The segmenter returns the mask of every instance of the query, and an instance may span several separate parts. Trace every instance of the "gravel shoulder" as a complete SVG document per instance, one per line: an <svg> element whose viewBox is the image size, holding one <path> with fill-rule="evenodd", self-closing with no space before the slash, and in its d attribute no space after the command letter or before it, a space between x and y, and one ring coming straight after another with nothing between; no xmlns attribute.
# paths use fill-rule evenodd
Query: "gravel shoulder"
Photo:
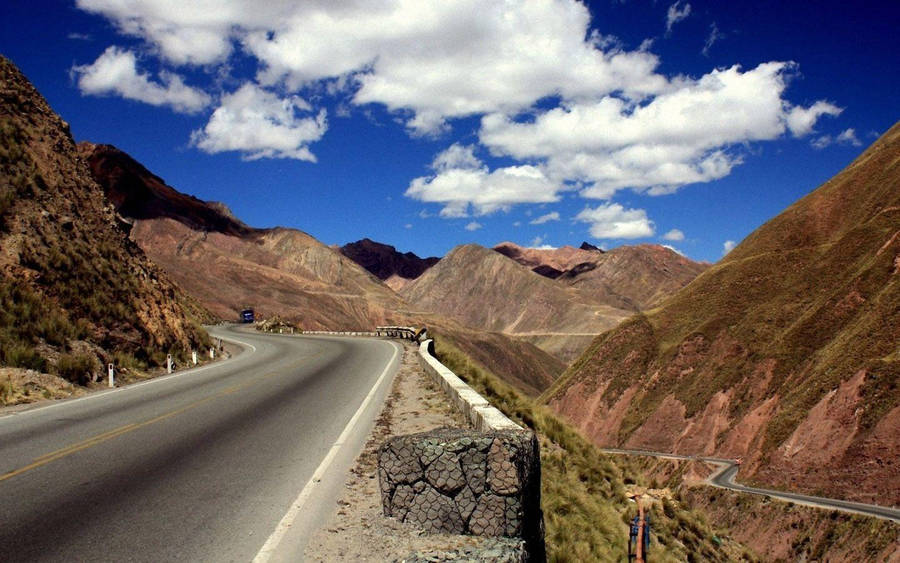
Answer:
<svg viewBox="0 0 900 563"><path fill-rule="evenodd" d="M377 475L377 450L388 437L426 431L441 427L466 428L467 424L460 413L454 411L439 388L430 381L418 363L414 346L404 343L403 359L389 395L377 420L373 431L350 473L343 492L330 519L313 536L305 549L304 560L319 562L342 560L363 561L392 561L404 558L415 552L455 550L475 545L478 540L469 536L425 535L414 527L383 515Z"/></svg>

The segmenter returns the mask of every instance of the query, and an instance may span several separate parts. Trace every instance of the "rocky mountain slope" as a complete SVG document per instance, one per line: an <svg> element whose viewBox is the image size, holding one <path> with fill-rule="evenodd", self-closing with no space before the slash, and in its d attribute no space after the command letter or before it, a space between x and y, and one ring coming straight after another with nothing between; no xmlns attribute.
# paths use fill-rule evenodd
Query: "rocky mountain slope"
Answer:
<svg viewBox="0 0 900 563"><path fill-rule="evenodd" d="M564 360L573 357L597 334L614 326L632 312L604 304L577 290L535 273L528 268L497 252L474 244L456 247L439 262L401 290L399 294L417 310L433 312L453 319L469 327L498 332L526 340Z"/></svg>
<svg viewBox="0 0 900 563"><path fill-rule="evenodd" d="M419 277L422 273L441 259L437 257L420 258L412 252L400 253L392 246L377 242L365 238L358 241L343 245L339 250L343 255L352 260L383 281L394 290L399 290L411 280Z"/></svg>
<svg viewBox="0 0 900 563"><path fill-rule="evenodd" d="M400 295L415 308L444 315L470 327L499 332L536 345L565 362L573 360L586 348L596 335L614 326L635 312L653 306L685 285L708 266L691 261L664 247L653 245L622 247L606 252L593 248L529 249L507 242L490 249L473 244L457 247L434 266L399 291Z"/></svg>
<svg viewBox="0 0 900 563"><path fill-rule="evenodd" d="M132 223L131 236L143 250L188 292L221 318L236 320L241 309L252 305L263 318L275 315L298 321L305 329L368 329L375 325L403 321L405 304L386 286L351 260L301 231L286 228L254 229L235 219L222 204L202 201L178 192L125 153L111 146L82 143L79 148L97 180L120 211Z"/></svg>
<svg viewBox="0 0 900 563"><path fill-rule="evenodd" d="M710 266L705 263L695 262L661 245L645 244L618 247L605 252L584 242L581 248L566 246L555 249L540 249L524 248L513 243L506 242L495 246L495 250L530 268L537 273L583 291L599 302L635 312L654 307L687 284Z"/></svg>
<svg viewBox="0 0 900 563"><path fill-rule="evenodd" d="M888 505L900 504L900 391L900 125L896 125L839 174L755 231L725 258L655 310L634 317L596 339L589 349L544 396L551 406L571 420L599 445L622 445L668 451L745 457L740 477L761 483Z"/></svg>
<svg viewBox="0 0 900 563"><path fill-rule="evenodd" d="M166 352L180 354L209 341L185 308L201 313L126 235L115 211L79 156L68 127L13 64L0 55L0 356L3 364L52 372L82 384L101 371L101 362L132 360L151 364L164 362Z"/></svg>

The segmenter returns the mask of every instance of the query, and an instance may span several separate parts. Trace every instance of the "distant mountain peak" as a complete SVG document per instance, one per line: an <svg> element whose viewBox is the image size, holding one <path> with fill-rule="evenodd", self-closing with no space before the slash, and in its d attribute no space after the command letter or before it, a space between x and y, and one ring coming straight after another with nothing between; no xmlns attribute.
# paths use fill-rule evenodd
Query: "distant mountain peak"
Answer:
<svg viewBox="0 0 900 563"><path fill-rule="evenodd" d="M417 278L425 271L441 259L436 257L421 258L412 252L399 253L394 246L364 238L358 241L345 244L339 249L340 253L358 264L383 281L399 278L406 280L411 280Z"/></svg>

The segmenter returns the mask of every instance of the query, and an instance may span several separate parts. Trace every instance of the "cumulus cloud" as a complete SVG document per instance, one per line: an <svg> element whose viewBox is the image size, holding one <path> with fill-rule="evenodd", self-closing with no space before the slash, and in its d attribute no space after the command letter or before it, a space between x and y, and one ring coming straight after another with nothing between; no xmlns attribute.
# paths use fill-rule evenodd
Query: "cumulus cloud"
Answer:
<svg viewBox="0 0 900 563"><path fill-rule="evenodd" d="M492 171L473 154L471 147L464 147L455 144L435 157L432 166L435 174L414 179L405 192L406 196L422 201L445 204L440 213L442 217L465 217L471 215L486 215L501 210L507 210L513 205L523 203L546 203L558 201L558 192L565 188L549 180L538 167L527 165L503 167Z"/></svg>
<svg viewBox="0 0 900 563"><path fill-rule="evenodd" d="M775 62L765 63L745 72L738 66L715 70L697 79L673 79L668 90L637 107L618 97L605 96L595 101L566 104L538 113L532 120L520 121L507 115L495 113L482 117L479 139L493 154L546 162L547 176L560 182L565 180L582 182L587 186L582 196L609 200L619 189L630 188L655 195L671 193L686 184L712 181L726 176L744 159L740 147L747 142L777 139L789 130L795 135L808 131L819 116L840 110L827 102L817 102L809 108L791 106L782 98L788 75L795 65Z"/></svg>
<svg viewBox="0 0 900 563"><path fill-rule="evenodd" d="M106 49L94 63L87 65L75 66L72 70L77 79L77 84L82 94L97 95L105 95L116 94L124 98L143 102L156 106L168 106L176 111L184 113L195 113L207 107L211 101L210 96L198 89L185 85L181 77L170 72L160 73L160 81L153 81L147 73L138 72L136 55L130 51L111 46Z"/></svg>
<svg viewBox="0 0 900 563"><path fill-rule="evenodd" d="M729 252L735 248L736 244L736 242L732 240L726 240L723 244L723 256L728 254Z"/></svg>
<svg viewBox="0 0 900 563"><path fill-rule="evenodd" d="M577 185L584 197L608 200L623 188L654 195L671 193L687 184L712 181L728 175L744 158L746 143L811 134L820 117L839 115L841 108L823 100L806 107L794 105L783 96L794 63L768 62L746 71L737 66L713 70L699 77L662 75L650 41L632 51L590 29L591 15L584 3L571 0L460 0L451 3L435 0L268 2L232 0L211 6L206 2L181 2L175 10L170 0L76 0L80 9L107 17L120 32L143 41L140 52L156 55L163 66L202 65L235 83L254 83L253 90L242 94L264 102L257 110L227 93L205 127L192 136L193 145L210 152L236 150L248 158L278 157L314 160L307 146L326 133L325 114L307 106L298 95L312 91L338 99L343 114L348 106L383 105L415 135L441 134L462 117L480 116L479 146L454 144L435 161L433 174L412 180L405 194L421 201L443 203L443 217L487 214L520 203L557 202L561 191ZM212 104L207 94L189 87L174 72L161 72L157 81L137 71L132 54L110 48L123 80L114 81L109 73L88 72L94 65L76 68L84 93L113 93L182 111L197 111ZM691 15L691 4L678 0L666 10L666 30ZM516 161L492 170L476 157L477 149ZM713 23L704 51L722 36ZM557 100L555 107L537 106L539 100ZM232 76L239 69L254 76Z"/></svg>
<svg viewBox="0 0 900 563"><path fill-rule="evenodd" d="M678 229L672 229L666 233L661 237L665 240L672 241L683 241L685 237L683 232Z"/></svg>
<svg viewBox="0 0 900 563"><path fill-rule="evenodd" d="M862 142L858 138L854 128L848 128L836 136L826 135L819 136L811 141L811 145L817 149L822 149L834 144L842 144L854 146L861 146Z"/></svg>
<svg viewBox="0 0 900 563"><path fill-rule="evenodd" d="M473 221L465 225L465 227L464 227L466 231L475 231L480 229L483 228L483 225L477 222Z"/></svg>
<svg viewBox="0 0 900 563"><path fill-rule="evenodd" d="M680 0L669 6L666 17L666 33L667 35L671 34L672 27L677 23L687 18L691 12L691 6L688 2L682 7L680 7Z"/></svg>
<svg viewBox="0 0 900 563"><path fill-rule="evenodd" d="M574 218L578 221L590 224L589 231L592 236L599 239L605 238L612 239L630 239L648 237L654 234L653 222L648 218L644 209L625 209L620 204L612 203L606 203L594 208L586 207Z"/></svg>
<svg viewBox="0 0 900 563"><path fill-rule="evenodd" d="M328 129L325 109L311 115L312 107L297 95L283 99L254 84L247 83L234 92L223 97L220 105L213 113L205 127L192 133L191 144L211 154L229 151L239 151L245 159L252 160L263 158L288 158L315 162L316 158L308 149L309 144L320 139Z"/></svg>
<svg viewBox="0 0 900 563"><path fill-rule="evenodd" d="M173 10L168 0L78 0L79 8L108 17L122 33L141 38L171 64L215 64L227 60L236 44L259 63L258 80L264 85L284 84L290 91L322 79L341 78L348 87L355 88L352 100L357 104L379 103L391 109L412 112L406 124L418 133L440 132L448 119L496 111L515 112L529 107L537 100L554 94L574 99L617 91L637 98L662 88L666 81L652 72L658 64L655 54L604 47L603 37L588 33L591 15L580 2L543 0L518 3L476 0L452 2L409 0L390 2L256 2L252 0L236 0L210 7L207 3L183 3Z"/></svg>
<svg viewBox="0 0 900 563"><path fill-rule="evenodd" d="M531 223L529 224L536 225L544 224L551 221L560 221L560 214L557 212L552 212L541 216L529 222Z"/></svg>
<svg viewBox="0 0 900 563"><path fill-rule="evenodd" d="M788 128L795 137L801 137L810 133L819 117L824 115L837 116L841 114L843 109L825 101L818 101L808 108L798 107L792 107L787 113L785 118Z"/></svg>

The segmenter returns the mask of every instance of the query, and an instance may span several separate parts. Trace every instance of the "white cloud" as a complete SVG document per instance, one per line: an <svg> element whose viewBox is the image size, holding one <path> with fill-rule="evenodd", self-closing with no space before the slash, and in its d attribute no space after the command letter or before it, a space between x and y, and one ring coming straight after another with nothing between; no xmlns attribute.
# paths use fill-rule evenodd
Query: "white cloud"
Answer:
<svg viewBox="0 0 900 563"><path fill-rule="evenodd" d="M529 222L533 225L538 225L546 223L552 221L560 221L560 214L557 212L552 212L541 216Z"/></svg>
<svg viewBox="0 0 900 563"><path fill-rule="evenodd" d="M861 141L857 138L855 130L852 128L848 128L839 134L835 139L837 143L842 144L849 144L853 146L860 146L862 145Z"/></svg>
<svg viewBox="0 0 900 563"><path fill-rule="evenodd" d="M315 162L315 157L308 149L309 144L320 139L328 128L324 109L314 115L310 115L312 108L301 98L294 96L283 99L253 84L247 83L234 92L223 97L220 105L213 113L205 127L192 133L191 143L207 153L238 151L248 160L263 158L288 158Z"/></svg>
<svg viewBox="0 0 900 563"><path fill-rule="evenodd" d="M687 18L691 12L691 6L688 2L683 7L679 7L680 3L680 0L669 6L666 17L666 35L670 34L674 24L679 22Z"/></svg>
<svg viewBox="0 0 900 563"><path fill-rule="evenodd" d="M793 107L788 110L785 117L788 128L795 137L801 137L811 133L818 118L824 115L837 116L841 114L843 109L824 101L818 101L808 108L798 107Z"/></svg>
<svg viewBox="0 0 900 563"><path fill-rule="evenodd" d="M445 204L440 213L442 217L465 217L472 213L476 215L486 215L501 210L507 210L513 205L523 203L546 203L558 201L558 193L564 187L549 180L539 168L529 165L513 166L496 169L492 171L473 155L470 148L454 145L436 156L432 164L436 174L413 179L404 195L417 200Z"/></svg>
<svg viewBox="0 0 900 563"><path fill-rule="evenodd" d="M681 256L685 256L685 254L675 247L670 245L664 244L663 247L668 249L672 251Z"/></svg>
<svg viewBox="0 0 900 563"><path fill-rule="evenodd" d="M854 128L848 128L836 136L824 135L817 137L810 141L810 144L817 149L823 149L834 144L842 144L854 146L861 146L862 142L858 138Z"/></svg>
<svg viewBox="0 0 900 563"><path fill-rule="evenodd" d="M736 245L736 242L732 240L726 240L723 244L723 256L728 254L731 250L733 250Z"/></svg>
<svg viewBox="0 0 900 563"><path fill-rule="evenodd" d="M138 71L136 55L130 51L110 45L93 64L72 67L73 75L77 76L77 84L82 94L97 95L116 94L124 98L143 102L156 106L169 106L178 112L193 113L200 111L210 104L212 98L201 90L185 85L181 77L170 72L160 72L160 82L151 80L147 74Z"/></svg>
<svg viewBox="0 0 900 563"><path fill-rule="evenodd" d="M478 146L452 144L431 176L414 179L406 193L412 198L444 204L443 216L491 213L518 203L556 201L563 187L581 183L584 197L608 199L624 187L655 194L671 193L683 185L720 179L742 162L745 143L810 134L820 116L840 114L840 108L824 100L802 108L784 99L787 77L796 65L771 61L744 72L737 66L713 70L698 78L662 75L650 40L629 52L617 41L590 30L591 15L584 3L572 0L472 0L310 1L306 2L238 0L174 3L170 0L76 0L80 9L107 17L120 32L143 41L141 52L156 55L163 66L204 65L209 75L221 75L223 84L247 82L250 78L231 74L249 68L259 92L280 92L286 109L267 103L257 116L226 95L203 131L195 132L193 143L206 151L239 150L249 158L282 157L312 160L308 147L326 131L324 114L297 104L296 94L313 92L336 100L342 116L350 105L381 104L416 135L442 133L461 117L483 116ZM81 89L87 93L112 93L184 111L197 111L211 103L207 94L188 87L172 72L161 72L154 82L132 67L127 90L108 79ZM485 148L519 161L491 171L474 155ZM692 5L679 0L666 10L667 31L690 15ZM704 52L722 36L713 23ZM554 109L537 109L537 101L558 99ZM309 117L297 117L296 111L309 111Z"/></svg>
<svg viewBox="0 0 900 563"><path fill-rule="evenodd" d="M685 237L683 232L678 229L672 229L666 233L661 237L665 240L672 241L683 241Z"/></svg>
<svg viewBox="0 0 900 563"><path fill-rule="evenodd" d="M555 250L558 248L544 242L546 235L541 236L537 236L533 239L528 247L529 248L540 250Z"/></svg>
<svg viewBox="0 0 900 563"><path fill-rule="evenodd" d="M169 0L78 0L79 8L108 17L122 33L141 38L171 64L223 64L236 44L259 64L258 80L264 85L284 84L293 91L318 80L340 78L352 90L354 104L380 103L392 110L411 112L406 125L419 133L440 132L448 119L496 111L515 112L529 107L537 100L554 94L575 100L615 91L638 98L663 88L665 80L652 72L659 63L655 55L643 51L627 52L609 45L600 35L587 33L592 15L580 2L552 0L521 2L465 0L450 3L437 0L399 0L392 2L258 2L251 0L233 0L227 3L183 2L174 8Z"/></svg>
<svg viewBox="0 0 900 563"><path fill-rule="evenodd" d="M464 227L466 231L475 231L480 229L483 228L483 225L477 222L473 221L465 225L465 227Z"/></svg>
<svg viewBox="0 0 900 563"><path fill-rule="evenodd" d="M709 57L709 54L712 47L717 41L726 37L726 35L719 30L716 23L714 21L710 27L710 32L706 40L703 48L701 52L704 56Z"/></svg>
<svg viewBox="0 0 900 563"><path fill-rule="evenodd" d="M484 165L474 154L474 145L462 145L455 143L436 156L432 164L432 168L439 172L455 169L476 169L480 168Z"/></svg>
<svg viewBox="0 0 900 563"><path fill-rule="evenodd" d="M589 232L594 238L623 239L628 239L648 237L654 234L653 222L649 220L644 209L624 209L620 204L612 203L606 203L594 208L587 207L574 217L578 221L590 224Z"/></svg>
<svg viewBox="0 0 900 563"><path fill-rule="evenodd" d="M410 223L406 223L404 226L405 229L412 229L413 227L414 226Z"/></svg>
<svg viewBox="0 0 900 563"><path fill-rule="evenodd" d="M765 63L745 72L737 66L714 70L698 79L674 78L666 91L637 106L614 96L604 96L595 101L566 104L537 114L533 120L521 122L503 114L489 114L482 119L479 139L493 154L546 162L547 177L561 183L566 180L586 183L587 187L582 193L585 197L610 199L618 189L629 188L654 195L672 193L685 184L712 181L728 175L743 159L742 147L745 143L780 138L789 128L795 136L806 126L810 128L818 117L838 109L825 102L818 102L809 108L793 107L782 98L787 78L794 65L787 63Z"/></svg>

